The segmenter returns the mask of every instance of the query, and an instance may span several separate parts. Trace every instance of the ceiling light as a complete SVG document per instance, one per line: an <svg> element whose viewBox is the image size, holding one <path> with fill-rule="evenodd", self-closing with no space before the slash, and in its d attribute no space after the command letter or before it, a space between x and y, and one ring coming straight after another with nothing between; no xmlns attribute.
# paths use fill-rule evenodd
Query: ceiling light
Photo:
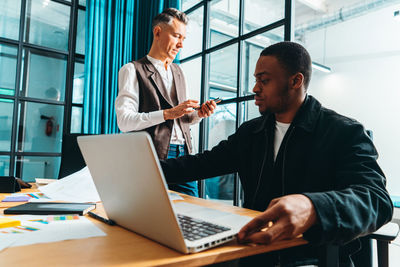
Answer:
<svg viewBox="0 0 400 267"><path fill-rule="evenodd" d="M321 64L314 62L312 62L312 66L313 68L326 73L330 73L332 71L331 68Z"/></svg>
<svg viewBox="0 0 400 267"><path fill-rule="evenodd" d="M327 11L327 6L325 2L325 0L298 0L298 2L303 3L301 4L305 5L310 8L318 12L321 12L326 13Z"/></svg>

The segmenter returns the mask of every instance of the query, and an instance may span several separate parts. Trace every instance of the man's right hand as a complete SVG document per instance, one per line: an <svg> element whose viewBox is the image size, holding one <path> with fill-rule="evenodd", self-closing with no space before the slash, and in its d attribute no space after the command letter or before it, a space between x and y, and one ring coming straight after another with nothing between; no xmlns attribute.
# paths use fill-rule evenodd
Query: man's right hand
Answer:
<svg viewBox="0 0 400 267"><path fill-rule="evenodd" d="M164 119L167 120L175 119L183 116L186 114L187 114L191 113L195 111L194 108L199 106L199 105L197 100L187 100L176 106L170 109L163 110Z"/></svg>
<svg viewBox="0 0 400 267"><path fill-rule="evenodd" d="M250 242L262 244L268 244L275 241L294 238L302 234L312 226L317 223L317 217L314 205L310 199L306 196L301 194L293 194L273 199L266 210L248 223L238 232L238 241L244 243Z"/></svg>

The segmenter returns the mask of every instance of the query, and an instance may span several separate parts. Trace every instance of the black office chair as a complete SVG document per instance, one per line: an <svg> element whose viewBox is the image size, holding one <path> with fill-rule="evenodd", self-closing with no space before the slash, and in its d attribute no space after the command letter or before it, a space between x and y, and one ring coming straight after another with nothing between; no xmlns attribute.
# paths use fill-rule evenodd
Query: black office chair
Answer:
<svg viewBox="0 0 400 267"><path fill-rule="evenodd" d="M376 240L377 244L378 267L389 267L389 246L390 242L394 240L398 236L399 232L399 225L393 222L389 222L376 231L364 237L360 237L361 246L361 250L351 256L355 267L373 267L373 240ZM339 266L339 253L338 246L327 245L324 251L321 252L320 258L321 266L328 267L334 267ZM373 134L372 130L365 130L370 138L373 139Z"/></svg>
<svg viewBox="0 0 400 267"><path fill-rule="evenodd" d="M373 256L372 241L376 240L377 244L377 257L378 267L389 267L389 246L390 242L394 240L398 236L399 232L399 226L397 223L389 222L373 233L364 237L360 238L362 245L364 245L359 252L351 256L353 263L355 267L372 267L373 263L372 254ZM339 247L335 245L326 245L320 252L320 267L339 267Z"/></svg>
<svg viewBox="0 0 400 267"><path fill-rule="evenodd" d="M62 149L61 162L60 169L58 177L60 179L80 170L81 169L86 166L85 162L79 148L77 141L77 136L89 135L87 134L64 134L62 141Z"/></svg>

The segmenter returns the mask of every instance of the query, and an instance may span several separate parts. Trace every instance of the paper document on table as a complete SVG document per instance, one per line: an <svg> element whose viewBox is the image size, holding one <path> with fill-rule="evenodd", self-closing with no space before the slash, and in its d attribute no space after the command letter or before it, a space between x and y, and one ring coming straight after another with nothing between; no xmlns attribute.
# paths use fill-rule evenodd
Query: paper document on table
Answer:
<svg viewBox="0 0 400 267"><path fill-rule="evenodd" d="M183 200L185 199L178 194L173 192L169 192L169 196L170 200Z"/></svg>
<svg viewBox="0 0 400 267"><path fill-rule="evenodd" d="M55 182L39 188L42 193L43 193L53 201L83 202L96 202L100 201L100 198L95 187L93 180L88 168L84 167L83 169Z"/></svg>
<svg viewBox="0 0 400 267"><path fill-rule="evenodd" d="M107 235L89 220L83 216L63 216L66 217L73 217L72 219L66 218L55 219L54 216L48 215L44 216L32 215L24 215L20 216L8 216L8 218L12 218L21 221L21 226L5 228L0 229L0 251L7 247L20 246L41 243L53 242L65 240L77 239L101 236L105 236Z"/></svg>
<svg viewBox="0 0 400 267"><path fill-rule="evenodd" d="M1 233L2 232L0 229L0 251L4 249L5 248L12 246L16 241L18 239L18 235L10 235L6 236Z"/></svg>

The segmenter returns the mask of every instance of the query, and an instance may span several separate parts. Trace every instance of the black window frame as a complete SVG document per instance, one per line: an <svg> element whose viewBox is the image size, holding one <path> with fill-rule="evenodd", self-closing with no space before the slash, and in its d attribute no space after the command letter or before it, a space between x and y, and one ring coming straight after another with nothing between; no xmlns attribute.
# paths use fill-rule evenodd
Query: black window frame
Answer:
<svg viewBox="0 0 400 267"><path fill-rule="evenodd" d="M0 94L0 98L13 100L12 126L10 143L11 143L10 151L0 151L0 156L9 156L9 175L21 177L22 173L22 167L19 159L25 156L61 157L61 151L56 153L52 152L24 152L19 150L22 139L22 135L18 133L19 121L24 123L23 111L20 112L19 107L25 106L20 104L25 102L47 104L56 104L64 107L64 111L62 135L70 133L71 125L71 114L73 105L83 108L83 104L72 104L73 83L74 69L75 62L85 63L85 55L75 53L76 49L78 10L82 10L86 12L86 7L79 4L79 0L63 1L65 0L51 0L49 1L65 5L70 6L70 14L68 40L68 50L64 51L30 43L24 41L24 35L29 33L24 31L27 22L26 18L27 4L28 0L21 0L21 4L19 30L19 36L17 40L0 37L0 45L9 45L17 48L17 60L14 95ZM28 66L21 61L27 60L27 56L23 57L24 51L34 51L38 53L66 59L67 63L64 101L59 101L42 99L25 96L20 90L25 90L26 82L26 71L22 69ZM84 126L81 125L81 132Z"/></svg>

